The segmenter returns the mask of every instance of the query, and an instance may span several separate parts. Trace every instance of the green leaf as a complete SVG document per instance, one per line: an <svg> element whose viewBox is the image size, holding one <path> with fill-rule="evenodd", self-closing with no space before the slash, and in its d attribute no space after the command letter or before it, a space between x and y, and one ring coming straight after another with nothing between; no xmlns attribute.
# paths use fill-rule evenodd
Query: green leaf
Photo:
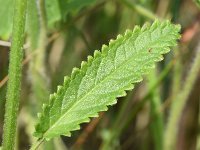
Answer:
<svg viewBox="0 0 200 150"><path fill-rule="evenodd" d="M56 22L60 21L62 18L60 7L60 5L59 0L48 0L46 1L45 2L45 7L47 14L47 24L49 28L52 28ZM67 1L65 0L60 0L63 1Z"/></svg>
<svg viewBox="0 0 200 150"><path fill-rule="evenodd" d="M37 49L38 47L38 41L40 33L40 28L39 30L40 26L39 19L37 7L37 1L33 0L28 0L27 3L27 27L28 37L30 41L31 51L33 51Z"/></svg>
<svg viewBox="0 0 200 150"><path fill-rule="evenodd" d="M176 40L181 37L179 36L180 26L171 24L169 21L162 22L156 21L151 26L148 23L141 28L136 26L133 31L127 30L123 36L119 35L116 40L110 40L109 46L103 45L101 52L96 50L93 57L89 55L87 62L83 61L81 65L81 69L74 68L70 77L65 77L63 86L58 86L57 93L51 94L49 104L43 105L43 110L42 114L39 114L39 122L36 127L35 137L48 139L61 135L71 136L71 131L80 129L79 123L89 122L89 117L98 117L98 112L108 110L107 106L115 104L117 102L116 98L126 96L126 92L125 91L133 89L133 84L142 81L142 75L146 74L154 67L154 63L163 59L161 55L170 51L169 46L176 46Z"/></svg>
<svg viewBox="0 0 200 150"><path fill-rule="evenodd" d="M75 14L81 10L82 8L90 5L97 1L98 0L47 0L45 4L45 6L47 17L47 23L49 28L53 28L56 22L58 22L63 19L64 20L66 19L66 15L69 13Z"/></svg>
<svg viewBox="0 0 200 150"><path fill-rule="evenodd" d="M0 38L5 39L3 40L8 40L11 34L12 30L13 15L14 5L14 0L0 0L0 19L1 17L0 26Z"/></svg>

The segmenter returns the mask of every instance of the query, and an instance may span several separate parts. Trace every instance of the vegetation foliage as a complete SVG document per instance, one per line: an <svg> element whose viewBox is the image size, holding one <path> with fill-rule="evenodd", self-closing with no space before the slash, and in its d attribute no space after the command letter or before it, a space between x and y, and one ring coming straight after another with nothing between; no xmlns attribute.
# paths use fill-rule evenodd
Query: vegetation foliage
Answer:
<svg viewBox="0 0 200 150"><path fill-rule="evenodd" d="M179 37L178 33L180 29L180 26L175 26L167 22L160 23L159 21L155 21L152 26L146 25L141 28L136 26L133 31L127 30L124 36L119 35L116 40L110 40L109 46L103 45L101 52L97 50L94 53L94 57L89 56L87 62L82 61L81 68L82 69L74 68L70 77L65 77L63 86L58 86L57 93L50 96L50 100L48 105L43 105L43 115L39 114L40 122L36 127L36 137L48 139L60 135L71 135L70 131L79 129L79 123L88 122L90 117L96 117L98 112L107 110L107 105L112 105L116 103L116 98L126 95L125 91L133 89L133 83L140 82L142 79L142 75L148 72L154 67L154 62L162 59L162 54L168 53L170 45L175 47L176 41Z"/></svg>
<svg viewBox="0 0 200 150"><path fill-rule="evenodd" d="M0 16L2 20L0 24L0 124L1 128L0 132L3 150L24 149L44 149L51 150L56 149L60 150L71 149L99 149L104 150L125 149L153 149L157 150L186 149L199 149L200 138L197 128L200 122L199 116L199 80L200 56L198 34L199 24L199 1L159 0L70 0L0 0ZM143 80L142 84L135 84ZM189 9L188 14L183 12ZM155 63L164 60L160 63Z"/></svg>

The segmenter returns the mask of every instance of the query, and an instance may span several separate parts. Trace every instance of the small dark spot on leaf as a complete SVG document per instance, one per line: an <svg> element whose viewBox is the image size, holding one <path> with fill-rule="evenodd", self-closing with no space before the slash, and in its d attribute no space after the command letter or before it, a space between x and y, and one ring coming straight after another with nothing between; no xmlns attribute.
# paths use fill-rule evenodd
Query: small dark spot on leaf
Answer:
<svg viewBox="0 0 200 150"><path fill-rule="evenodd" d="M149 48L148 51L150 54L152 52L152 48Z"/></svg>

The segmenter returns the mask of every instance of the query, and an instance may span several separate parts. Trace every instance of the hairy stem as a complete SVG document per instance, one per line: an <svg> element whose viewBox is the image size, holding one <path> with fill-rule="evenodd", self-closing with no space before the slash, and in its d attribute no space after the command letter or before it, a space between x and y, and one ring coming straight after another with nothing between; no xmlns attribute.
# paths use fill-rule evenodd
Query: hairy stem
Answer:
<svg viewBox="0 0 200 150"><path fill-rule="evenodd" d="M165 135L164 150L168 150L175 149L176 139L177 134L178 130L178 125L181 115L182 112L187 100L190 93L192 89L198 75L198 73L200 70L200 45L198 45L196 56L196 58L195 58L191 68L185 81L183 88L175 98L172 104L171 110L170 113L170 118L169 118L167 126Z"/></svg>
<svg viewBox="0 0 200 150"><path fill-rule="evenodd" d="M12 41L10 54L9 73L9 77L7 93L7 97L5 109L5 118L3 132L3 150L13 150L15 146L16 131L17 117L20 96L21 82L22 61L23 57L23 51L22 49L24 41L25 18L27 4L27 0L15 0L15 7L13 25Z"/></svg>

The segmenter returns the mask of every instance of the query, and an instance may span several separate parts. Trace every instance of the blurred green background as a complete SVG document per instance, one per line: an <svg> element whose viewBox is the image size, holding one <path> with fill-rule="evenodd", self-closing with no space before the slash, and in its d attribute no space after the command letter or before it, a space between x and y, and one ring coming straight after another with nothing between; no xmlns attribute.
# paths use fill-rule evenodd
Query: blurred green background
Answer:
<svg viewBox="0 0 200 150"><path fill-rule="evenodd" d="M95 49L101 49L101 44L108 44L110 39L114 39L119 33L124 33L126 29L133 29L135 25L142 25L146 22L152 22L157 18L163 20L168 19L177 24L181 24L182 28L182 37L177 46L173 51L166 55L164 61L158 64L155 69L150 74L146 76L144 82L138 84L132 92L129 92L127 97L120 98L117 104L109 108L108 112L101 112L99 118L95 118L88 124L81 124L81 130L73 132L72 137L66 137L56 138L43 145L43 149L48 150L58 150L73 149L94 150L99 149L110 150L161 150L164 141L169 140L165 138L166 125L170 114L171 105L181 91L198 50L200 41L200 10L198 6L198 1L188 0L44 0L28 0L28 5L26 29L26 38L24 48L23 75L20 108L18 123L18 134L17 145L19 150L28 149L31 143L35 140L32 135L37 119L37 112L41 112L41 107L43 103L47 102L50 93L56 91L57 85L62 84L65 75L69 75L73 67L80 67L81 61L86 59L88 55L92 55ZM196 81L191 90L186 98L187 101L178 124L174 128L178 127L178 133L176 141L176 150L189 150L200 149L200 115L199 111L200 89L200 74L198 74ZM0 0L0 109L0 138L2 134L7 75L8 71L9 55L12 27L14 0ZM43 1L44 5L40 10L38 6L40 1Z"/></svg>

